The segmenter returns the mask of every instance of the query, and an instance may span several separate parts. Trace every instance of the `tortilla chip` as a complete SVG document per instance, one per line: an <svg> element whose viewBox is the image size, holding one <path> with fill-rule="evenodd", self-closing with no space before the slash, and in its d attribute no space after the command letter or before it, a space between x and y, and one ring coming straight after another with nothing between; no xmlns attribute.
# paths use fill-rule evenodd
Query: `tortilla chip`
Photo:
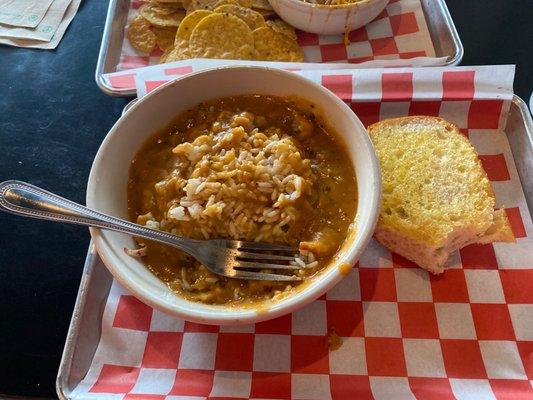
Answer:
<svg viewBox="0 0 533 400"><path fill-rule="evenodd" d="M180 23L185 16L185 12L179 8L175 6L171 5L163 5L152 3L148 3L144 5L139 9L140 16L141 15L153 25L159 27L178 27Z"/></svg>
<svg viewBox="0 0 533 400"><path fill-rule="evenodd" d="M236 5L247 8L251 8L252 6L252 0L218 0L217 4L216 2L215 8L220 6L223 5L229 4Z"/></svg>
<svg viewBox="0 0 533 400"><path fill-rule="evenodd" d="M182 6L181 3L162 3L154 1L144 3L143 7L146 7L152 9L155 13L165 15L171 14L175 12L180 11L182 10Z"/></svg>
<svg viewBox="0 0 533 400"><path fill-rule="evenodd" d="M127 31L127 37L129 41L133 48L141 52L150 53L154 48L156 44L156 37L154 33L150 30L150 25L148 21L144 18L139 15L130 22Z"/></svg>
<svg viewBox="0 0 533 400"><path fill-rule="evenodd" d="M196 10L213 10L218 7L222 5L230 4L239 5L247 8L251 8L252 4L252 0L190 0L186 8L188 14Z"/></svg>
<svg viewBox="0 0 533 400"><path fill-rule="evenodd" d="M172 48L164 52L160 57L158 61L159 65L160 64L167 62L166 59L167 59L169 54L171 53L174 48L173 46Z"/></svg>
<svg viewBox="0 0 533 400"><path fill-rule="evenodd" d="M176 28L168 28L152 27L151 30L155 34L156 38L156 42L161 50L166 51L173 48L176 35Z"/></svg>
<svg viewBox="0 0 533 400"><path fill-rule="evenodd" d="M191 0L188 6L187 7L187 14L191 13L197 10L207 10L211 11L215 9L219 0Z"/></svg>
<svg viewBox="0 0 533 400"><path fill-rule="evenodd" d="M217 7L213 12L224 13L234 15L242 20L249 26L252 31L260 27L265 26L265 20L261 14L251 9L236 5L225 4Z"/></svg>
<svg viewBox="0 0 533 400"><path fill-rule="evenodd" d="M255 47L255 56L257 60L266 61L277 61L300 62L304 61L303 53L297 42L286 35L278 32L267 26L256 29L253 31L253 35Z"/></svg>
<svg viewBox="0 0 533 400"><path fill-rule="evenodd" d="M266 10L257 9L254 11L256 11L262 15L265 20L266 20L278 17L277 16L277 15L274 11L270 11Z"/></svg>
<svg viewBox="0 0 533 400"><path fill-rule="evenodd" d="M208 10L196 10L186 16L183 20L178 28L175 39L176 43L177 41L182 40L188 41L194 29L202 19L213 13Z"/></svg>
<svg viewBox="0 0 533 400"><path fill-rule="evenodd" d="M262 10L272 11L273 9L268 0L252 0L252 8Z"/></svg>
<svg viewBox="0 0 533 400"><path fill-rule="evenodd" d="M188 41L182 40L177 38L174 46L166 51L160 58L158 63L163 63L189 59L191 58L189 50L189 46Z"/></svg>
<svg viewBox="0 0 533 400"><path fill-rule="evenodd" d="M282 20L278 19L276 20L272 20L266 21L266 25L267 25L275 31L286 35L290 37L291 39L296 40L297 40L297 36L295 31L293 27Z"/></svg>
<svg viewBox="0 0 533 400"><path fill-rule="evenodd" d="M165 62L170 62L189 59L191 58L187 42L183 41L184 42L179 42L174 48L172 51L170 51L165 60Z"/></svg>
<svg viewBox="0 0 533 400"><path fill-rule="evenodd" d="M189 48L191 57L196 58L240 59L252 59L254 54L254 41L252 32L246 23L237 17L227 14L214 13L202 19L193 31L189 41Z"/></svg>

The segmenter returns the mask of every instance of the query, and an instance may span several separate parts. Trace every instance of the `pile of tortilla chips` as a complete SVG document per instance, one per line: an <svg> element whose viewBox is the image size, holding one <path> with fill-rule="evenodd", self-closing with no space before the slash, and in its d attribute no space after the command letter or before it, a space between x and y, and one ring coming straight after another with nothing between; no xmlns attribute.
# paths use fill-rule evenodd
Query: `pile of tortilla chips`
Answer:
<svg viewBox="0 0 533 400"><path fill-rule="evenodd" d="M293 27L278 19L267 0L160 0L147 2L140 7L139 13L130 23L127 29L127 36L131 45L139 52L151 53L157 45L164 53L159 62L169 62L193 58L209 58L299 62L303 61L303 53L296 40L296 34Z"/></svg>

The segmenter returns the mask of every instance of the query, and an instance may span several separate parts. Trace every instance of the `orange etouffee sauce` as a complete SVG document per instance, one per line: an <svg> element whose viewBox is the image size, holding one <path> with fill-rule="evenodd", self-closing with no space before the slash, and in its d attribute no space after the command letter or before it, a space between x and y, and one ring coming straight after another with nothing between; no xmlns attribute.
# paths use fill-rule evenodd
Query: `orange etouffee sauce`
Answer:
<svg viewBox="0 0 533 400"><path fill-rule="evenodd" d="M151 136L137 153L131 164L127 192L129 214L132 221L142 223L142 216L150 212L157 221L164 216L165 210L160 209L161 199L155 188L155 184L166 178L175 169L177 156L172 152L173 148L182 142L191 142L210 126L221 112L238 112L246 111L263 118L266 126L279 128L283 132L295 137L305 158L311 160L311 167L316 176L316 180L300 219L290 227L288 243L295 246L304 241L316 244L317 249L313 251L320 264L305 279L310 278L329 264L347 236L351 224L354 220L357 204L357 188L354 170L347 151L333 129L325 121L314 105L298 98L284 98L262 95L244 95L219 99L201 104L180 114L164 129ZM145 247L145 255L140 259L152 272L175 292L189 299L206 303L244 306L285 295L297 289L302 282L247 281L216 276L218 280L214 283L206 283L206 278L215 276L192 257L179 250L160 244L138 240ZM310 133L304 136L294 129L296 119L303 119L313 127ZM179 281L185 277L192 287L185 291Z"/></svg>

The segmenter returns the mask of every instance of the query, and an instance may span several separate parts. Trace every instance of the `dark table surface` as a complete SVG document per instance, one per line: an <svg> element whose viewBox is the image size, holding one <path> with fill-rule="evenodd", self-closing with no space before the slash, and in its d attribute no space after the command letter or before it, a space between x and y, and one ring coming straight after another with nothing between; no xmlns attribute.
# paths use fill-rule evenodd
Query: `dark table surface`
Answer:
<svg viewBox="0 0 533 400"><path fill-rule="evenodd" d="M84 204L86 183L93 157L106 133L119 116L128 99L106 97L94 83L94 72L108 3L101 0L85 0L56 51L33 50L0 47L0 181L11 179L25 180ZM56 397L54 383L89 241L89 235L86 229L15 217L0 213L0 394L25 396ZM465 49L464 65L499 64L517 64L515 92L527 101L533 88L532 0L447 0Z"/></svg>

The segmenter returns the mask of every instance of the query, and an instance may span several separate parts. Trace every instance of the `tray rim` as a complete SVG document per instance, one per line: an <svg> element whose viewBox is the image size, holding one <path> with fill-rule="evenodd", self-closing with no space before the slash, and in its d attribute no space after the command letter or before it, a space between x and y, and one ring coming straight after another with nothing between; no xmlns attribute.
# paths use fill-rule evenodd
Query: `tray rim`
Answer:
<svg viewBox="0 0 533 400"><path fill-rule="evenodd" d="M528 135L530 147L533 147L533 118L532 116L533 110L530 111L526 102L522 98L515 94L513 97L512 102L515 103L518 107L525 123L526 127L526 134ZM532 98L533 100L533 95Z"/></svg>
<svg viewBox="0 0 533 400"><path fill-rule="evenodd" d="M108 53L112 29L112 22L115 18L115 14L118 0L110 0L106 16L103 33L98 56L95 73L95 82L102 92L108 95L116 97L131 97L136 95L135 90L127 89L117 89L112 87L106 83L103 77L104 73L104 68ZM445 0L431 0L436 2L446 24L449 28L453 45L455 50L455 54L451 55L449 60L437 67L443 67L456 66L460 64L464 56L464 47L461 40L452 17Z"/></svg>
<svg viewBox="0 0 533 400"><path fill-rule="evenodd" d="M68 380L70 373L76 344L80 331L81 318L78 317L84 312L84 310L95 264L98 258L98 255L91 239L88 249L87 256L85 260L78 292L72 314L59 367L55 385L57 394L60 400L66 400L71 399L68 389ZM525 134L530 147L533 151L533 119L527 105L523 99L514 94L511 100L517 107L525 127ZM134 99L127 103L123 110L122 114L126 113L138 99ZM526 200L530 213L533 214L533 198L529 201L526 195ZM519 171L519 178L523 187L525 187L524 180ZM514 159L514 152L511 150Z"/></svg>
<svg viewBox="0 0 533 400"><path fill-rule="evenodd" d="M526 103L522 98L515 94L513 96L512 102L517 105L523 120L526 126L526 133L529 139L529 143L530 147L533 147L533 119L532 114L533 110L530 111Z"/></svg>
<svg viewBox="0 0 533 400"><path fill-rule="evenodd" d="M91 239L89 245L87 253L82 271L82 275L69 326L55 384L56 392L60 400L66 400L71 398L69 393L66 393L72 363L77 340L80 332L80 316L84 310L88 292L92 278L92 274L98 255Z"/></svg>
<svg viewBox="0 0 533 400"><path fill-rule="evenodd" d="M118 0L110 0L108 7L101 41L98 56L95 74L95 80L98 87L106 94L112 96L128 96L135 93L125 90L115 89L105 83L103 78L105 61L106 61L108 52L110 38L112 30L111 26L115 15L116 5Z"/></svg>

